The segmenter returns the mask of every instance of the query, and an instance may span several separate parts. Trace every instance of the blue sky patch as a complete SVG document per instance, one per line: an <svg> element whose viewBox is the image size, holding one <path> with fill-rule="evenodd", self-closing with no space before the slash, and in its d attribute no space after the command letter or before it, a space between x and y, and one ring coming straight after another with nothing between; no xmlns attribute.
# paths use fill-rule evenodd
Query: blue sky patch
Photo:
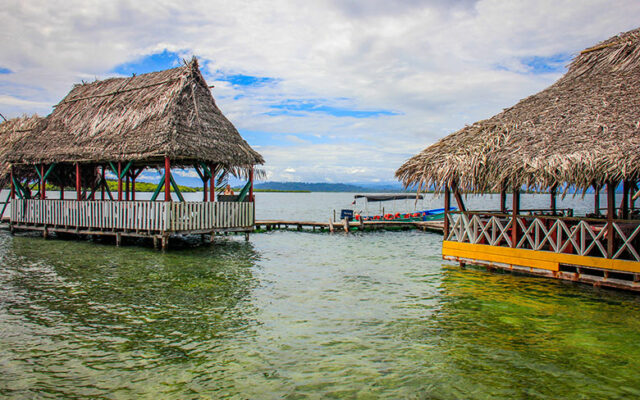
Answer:
<svg viewBox="0 0 640 400"><path fill-rule="evenodd" d="M232 75L223 75L216 77L216 80L228 82L235 86L252 87L257 87L264 86L268 84L277 83L279 79L268 77L263 77L240 74L234 74Z"/></svg>
<svg viewBox="0 0 640 400"><path fill-rule="evenodd" d="M169 51L165 49L162 53L159 53L148 55L136 60L118 65L110 71L122 75L131 75L135 73L137 75L152 72L164 70L181 66L182 58L178 53Z"/></svg>
<svg viewBox="0 0 640 400"><path fill-rule="evenodd" d="M14 71L12 71L10 69L2 67L0 67L0 74L10 74Z"/></svg>
<svg viewBox="0 0 640 400"><path fill-rule="evenodd" d="M392 116L400 114L389 110L361 110L345 107L340 107L327 105L318 100L288 100L279 104L269 106L273 111L267 112L266 115L277 115L300 116L310 113L321 113L337 117L370 118L384 116Z"/></svg>
<svg viewBox="0 0 640 400"><path fill-rule="evenodd" d="M566 66L571 59L571 54L557 54L549 57L541 57L537 56L525 57L521 59L521 63L529 68L531 73L535 74L556 73L565 72Z"/></svg>

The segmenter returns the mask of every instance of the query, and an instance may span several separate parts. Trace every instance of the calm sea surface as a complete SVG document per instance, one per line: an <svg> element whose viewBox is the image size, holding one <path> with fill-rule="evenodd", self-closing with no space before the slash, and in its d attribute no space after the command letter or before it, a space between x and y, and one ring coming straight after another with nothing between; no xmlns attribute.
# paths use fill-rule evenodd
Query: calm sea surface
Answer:
<svg viewBox="0 0 640 400"><path fill-rule="evenodd" d="M0 234L0 396L16 398L247 398L256 399L305 398L526 399L571 398L640 398L640 298L632 294L555 281L467 269L440 260L440 235L413 231L340 234L278 231L252 235L249 243L241 236L220 237L213 245L201 247L183 246L164 253L149 248L57 240ZM352 194L292 194L258 193L257 219L278 218L329 220L333 210L351 204ZM468 198L470 206L484 209L497 206L497 196ZM592 207L592 198L584 200L567 198L559 205L585 211ZM522 207L538 208L547 205L547 196L525 195ZM417 208L438 208L443 200L429 198Z"/></svg>

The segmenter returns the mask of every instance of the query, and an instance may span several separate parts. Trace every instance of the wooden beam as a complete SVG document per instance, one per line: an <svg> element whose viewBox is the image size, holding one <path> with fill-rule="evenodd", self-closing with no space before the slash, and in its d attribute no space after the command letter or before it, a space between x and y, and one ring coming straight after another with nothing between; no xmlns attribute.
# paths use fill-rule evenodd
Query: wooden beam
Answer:
<svg viewBox="0 0 640 400"><path fill-rule="evenodd" d="M455 181L454 180L451 184L455 199L459 209L461 212L466 213L466 207L462 198L459 190Z"/></svg>
<svg viewBox="0 0 640 400"><path fill-rule="evenodd" d="M606 231L607 239L607 257L612 259L614 252L614 229L613 224L615 216L615 190L618 182L607 182L607 233Z"/></svg>
<svg viewBox="0 0 640 400"><path fill-rule="evenodd" d="M170 160L168 156L165 156L165 177L164 177L165 201L171 201L171 194L170 190L171 182L171 169Z"/></svg>

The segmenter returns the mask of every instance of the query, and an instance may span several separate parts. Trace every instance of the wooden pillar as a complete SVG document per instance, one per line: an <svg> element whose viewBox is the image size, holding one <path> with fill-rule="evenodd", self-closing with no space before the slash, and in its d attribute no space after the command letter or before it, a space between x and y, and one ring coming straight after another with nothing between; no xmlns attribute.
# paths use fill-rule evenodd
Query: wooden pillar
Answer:
<svg viewBox="0 0 640 400"><path fill-rule="evenodd" d="M170 160L168 156L165 156L165 180L164 184L165 196L165 201L171 201L171 194L170 190L171 180L170 182L171 175L171 171ZM165 247L164 242L163 240L163 248Z"/></svg>
<svg viewBox="0 0 640 400"><path fill-rule="evenodd" d="M444 190L444 214L445 212L444 219L444 240L448 239L449 233L449 223L450 201L451 199L449 186L450 185L446 184Z"/></svg>
<svg viewBox="0 0 640 400"><path fill-rule="evenodd" d="M104 200L105 198L105 185L107 185L107 183L105 177L105 167L103 164L101 174L102 183L101 186L101 200Z"/></svg>
<svg viewBox="0 0 640 400"><path fill-rule="evenodd" d="M203 182L203 202L207 202L208 200L208 179L204 179Z"/></svg>
<svg viewBox="0 0 640 400"><path fill-rule="evenodd" d="M122 185L121 169L122 170L121 162L118 162L117 172L118 184L118 201L122 201L123 200Z"/></svg>
<svg viewBox="0 0 640 400"><path fill-rule="evenodd" d="M131 178L131 200L134 201L135 201L135 192L136 192L135 188L135 184L137 177L142 170L138 171L140 172L132 173Z"/></svg>
<svg viewBox="0 0 640 400"><path fill-rule="evenodd" d="M513 190L512 207L512 224L511 235L512 247L514 248L517 246L519 229L518 230L517 216L520 210L520 189L515 186Z"/></svg>
<svg viewBox="0 0 640 400"><path fill-rule="evenodd" d="M600 215L600 186L594 183L593 185L594 191L594 212L596 216Z"/></svg>
<svg viewBox="0 0 640 400"><path fill-rule="evenodd" d="M11 199L15 199L15 189L14 178L15 180L14 173L14 168L12 164L10 171L10 197Z"/></svg>
<svg viewBox="0 0 640 400"><path fill-rule="evenodd" d="M556 209L557 209L556 205L557 185L556 187L555 185L551 187L550 194L550 208L554 216L556 213Z"/></svg>
<svg viewBox="0 0 640 400"><path fill-rule="evenodd" d="M454 180L451 184L455 199L459 209L461 212L466 213L466 208L458 188L456 183Z"/></svg>
<svg viewBox="0 0 640 400"><path fill-rule="evenodd" d="M209 201L214 202L215 202L215 172L216 166L212 162L209 166L210 171L211 175L210 180L210 192Z"/></svg>
<svg viewBox="0 0 640 400"><path fill-rule="evenodd" d="M621 218L624 219L628 219L629 215L629 196L630 192L631 184L628 180L624 180L623 183L623 194L621 204L620 206L621 210Z"/></svg>
<svg viewBox="0 0 640 400"><path fill-rule="evenodd" d="M630 196L630 210L635 210L635 201L636 199L634 198L635 194L638 190L638 185L636 181L632 182Z"/></svg>
<svg viewBox="0 0 640 400"><path fill-rule="evenodd" d="M254 167L252 166L250 170L250 175L249 177L250 181L249 196L251 202L255 201L254 200L253 191L254 173Z"/></svg>
<svg viewBox="0 0 640 400"><path fill-rule="evenodd" d="M130 200L130 174L131 173L127 172L125 182L125 200L128 201Z"/></svg>
<svg viewBox="0 0 640 400"><path fill-rule="evenodd" d="M80 201L82 196L81 195L81 172L80 165L77 161L75 164L76 182L76 189L77 201Z"/></svg>
<svg viewBox="0 0 640 400"><path fill-rule="evenodd" d="M502 214L506 214L506 185L503 184L501 188L500 197L500 210Z"/></svg>
<svg viewBox="0 0 640 400"><path fill-rule="evenodd" d="M607 239L607 257L612 259L614 252L614 229L613 225L615 216L615 190L618 182L607 182L607 233L606 231Z"/></svg>
<svg viewBox="0 0 640 400"><path fill-rule="evenodd" d="M45 200L46 196L46 181L44 178L45 171L44 168L44 164L41 164L40 167L40 198Z"/></svg>

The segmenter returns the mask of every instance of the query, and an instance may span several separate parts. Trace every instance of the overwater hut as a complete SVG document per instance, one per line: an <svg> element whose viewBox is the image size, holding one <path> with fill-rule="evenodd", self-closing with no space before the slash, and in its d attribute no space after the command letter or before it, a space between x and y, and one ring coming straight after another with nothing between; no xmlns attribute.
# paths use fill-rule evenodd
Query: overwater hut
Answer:
<svg viewBox="0 0 640 400"><path fill-rule="evenodd" d="M548 88L523 100L491 118L466 127L442 139L410 159L396 171L396 175L404 184L435 188L444 192L447 211L442 255L445 259L527 272L540 275L640 290L640 219L634 205L640 172L640 28L616 36L583 51L573 60L564 76ZM584 192L592 187L596 191L593 213L575 218L569 211L556 208L556 192L570 187ZM501 192L499 211L467 211L461 194L471 192L487 193L492 191ZM525 210L520 207L520 191L524 188L549 191L551 195L549 209ZM599 191L606 186L606 209L601 209ZM459 211L449 211L450 193L454 194ZM622 182L623 198L617 205L614 192ZM506 192L512 192L511 208L506 203Z"/></svg>
<svg viewBox="0 0 640 400"><path fill-rule="evenodd" d="M125 78L114 78L76 85L39 127L31 131L8 148L4 159L12 165L11 194L11 229L51 231L114 235L119 244L121 236L136 236L151 237L165 247L171 234L213 234L219 231L250 231L254 226L253 165L264 163L264 159L245 142L236 129L218 108L195 58L181 67ZM194 168L203 181L203 200L196 202L185 202L172 174L174 168ZM146 169L160 170L163 175L150 201L136 200L135 180ZM216 177L230 174L246 177L249 181L238 197L216 196ZM46 188L47 181L60 187L59 199L49 198ZM64 199L64 187L74 187L76 192L73 199ZM111 192L107 183L109 176L117 178L117 191ZM23 171L36 171L36 182Z"/></svg>

